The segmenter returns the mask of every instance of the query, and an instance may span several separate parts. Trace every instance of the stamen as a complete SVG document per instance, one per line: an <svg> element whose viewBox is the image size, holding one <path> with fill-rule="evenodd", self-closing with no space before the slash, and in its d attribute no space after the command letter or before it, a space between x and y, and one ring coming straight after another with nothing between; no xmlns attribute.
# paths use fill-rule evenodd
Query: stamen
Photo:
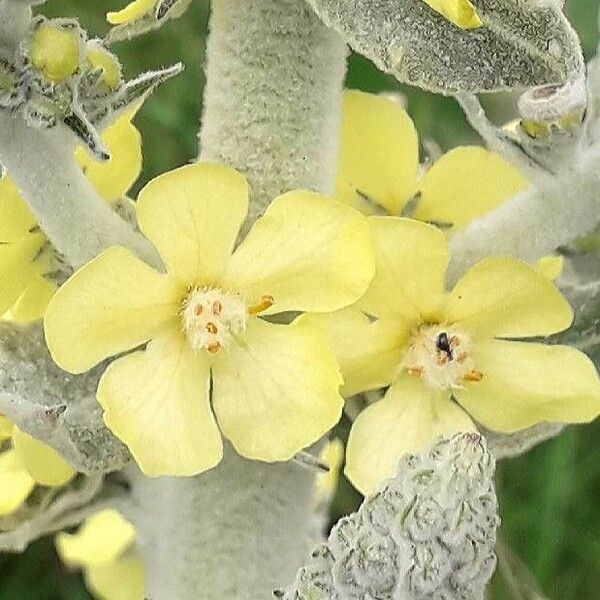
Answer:
<svg viewBox="0 0 600 600"><path fill-rule="evenodd" d="M269 308L274 304L274 300L273 296L269 295L263 295L258 303L254 305L251 305L248 309L249 314L254 315L258 314Z"/></svg>
<svg viewBox="0 0 600 600"><path fill-rule="evenodd" d="M203 310L203 306L200 304L199 304L195 307L195 311L194 311L196 316L200 316L202 314Z"/></svg>
<svg viewBox="0 0 600 600"><path fill-rule="evenodd" d="M218 329L214 323L210 322L209 321L206 325L206 330L208 333L215 334L218 332Z"/></svg>
<svg viewBox="0 0 600 600"><path fill-rule="evenodd" d="M218 316L221 314L222 310L222 306L221 302L218 301L214 301L216 302L213 302L212 309L213 315Z"/></svg>
<svg viewBox="0 0 600 600"><path fill-rule="evenodd" d="M473 382L480 382L483 378L484 377L483 373L477 370L473 369L468 374L464 376L464 380L466 381Z"/></svg>
<svg viewBox="0 0 600 600"><path fill-rule="evenodd" d="M210 344L206 347L206 349L209 353L214 354L218 353L221 349L221 345L219 342L215 342Z"/></svg>

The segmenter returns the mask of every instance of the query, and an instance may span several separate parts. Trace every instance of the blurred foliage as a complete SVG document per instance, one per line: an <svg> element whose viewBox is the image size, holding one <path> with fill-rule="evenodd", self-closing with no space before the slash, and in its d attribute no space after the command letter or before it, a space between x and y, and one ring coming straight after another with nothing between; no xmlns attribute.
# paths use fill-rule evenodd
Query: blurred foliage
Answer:
<svg viewBox="0 0 600 600"><path fill-rule="evenodd" d="M600 422L588 427L571 427L558 438L544 444L522 457L501 463L497 471L504 539L529 567L546 595L553 600L591 600L600 597L600 439ZM204 43L208 19L207 2L197 0L184 17L167 25L163 30L132 41L115 45L128 77L148 69L181 61L187 66L184 73L158 90L136 118L144 140L144 172L135 190L159 173L192 160L197 152L196 133L200 117L200 101L203 82ZM349 63L348 86L369 91L400 91L405 97L422 139L432 139L445 149L461 143L478 141L454 101L396 84L392 78L381 73L367 60L354 55ZM35 542L23 556L0 556L0 600L81 600L89 597L78 574L68 573L56 558L51 539ZM53 0L42 11L49 16L77 16L92 36L102 36L108 30L102 15L125 4L125 0ZM600 0L567 0L567 11L581 36L586 56L592 57L597 43L596 16ZM332 520L356 509L361 498L343 477L340 489L332 508ZM515 117L514 96L502 94L484 99L489 113L499 123ZM497 574L490 595L490 600L529 600L513 595ZM349 424L345 420L338 426L337 435L346 438Z"/></svg>

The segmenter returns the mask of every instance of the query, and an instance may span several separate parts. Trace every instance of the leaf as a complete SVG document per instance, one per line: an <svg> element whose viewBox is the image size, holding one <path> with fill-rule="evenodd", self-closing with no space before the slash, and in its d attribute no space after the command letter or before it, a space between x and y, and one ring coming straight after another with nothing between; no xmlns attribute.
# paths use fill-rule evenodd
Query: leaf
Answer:
<svg viewBox="0 0 600 600"><path fill-rule="evenodd" d="M342 35L354 50L368 57L381 69L395 76L399 81L440 93L477 92L561 83L583 74L584 64L578 37L562 12L562 0L472 0L484 26L464 31L433 10L422 0L307 0L324 22Z"/></svg>

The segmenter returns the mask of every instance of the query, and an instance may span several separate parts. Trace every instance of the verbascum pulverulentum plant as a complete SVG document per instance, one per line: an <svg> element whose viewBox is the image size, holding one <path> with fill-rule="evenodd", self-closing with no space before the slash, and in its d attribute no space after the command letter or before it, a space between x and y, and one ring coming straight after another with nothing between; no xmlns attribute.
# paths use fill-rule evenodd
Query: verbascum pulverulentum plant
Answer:
<svg viewBox="0 0 600 600"><path fill-rule="evenodd" d="M124 197L139 171L139 138L129 120L156 85L180 71L179 65L126 82L110 42L146 32L185 12L187 0L136 1L107 16L113 27L104 40L91 39L75 20L34 17L28 0L0 0L0 160L5 174L0 186L0 233L0 404L3 459L11 459L0 475L17 478L11 512L0 518L0 550L21 551L36 537L83 525L56 538L59 552L69 565L82 568L94 595L110 597L116 582L131 597L174 600L266 598L296 578L284 598L480 599L495 567L494 545L498 520L488 439L495 456L520 453L568 423L589 421L598 414L599 388L596 368L578 349L597 359L597 348L586 333L596 317L599 274L589 240L599 224L598 67L592 63L587 80L578 38L562 13L562 3L497 0L213 0L198 161L157 177L131 203ZM403 82L457 97L488 148L456 148L433 163L420 165L417 134L405 110L389 100L343 89L347 43ZM324 546L320 529L342 454L339 442L323 450L323 438L342 414L343 396L361 396L346 449L346 474L368 497L357 513L339 521ZM527 87L517 106L520 118L512 132L491 125L473 93ZM45 482L18 454L29 443L69 465L60 483ZM310 547L318 546L308 564L299 570ZM128 134L110 136L120 125Z"/></svg>

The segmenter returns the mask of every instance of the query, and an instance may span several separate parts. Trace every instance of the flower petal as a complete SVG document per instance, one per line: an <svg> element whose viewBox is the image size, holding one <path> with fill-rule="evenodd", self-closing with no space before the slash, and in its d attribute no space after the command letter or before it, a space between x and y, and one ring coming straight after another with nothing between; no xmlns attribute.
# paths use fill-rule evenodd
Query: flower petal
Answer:
<svg viewBox="0 0 600 600"><path fill-rule="evenodd" d="M142 167L141 135L131 121L136 111L129 111L120 117L102 133L102 138L110 154L110 159L104 162L100 162L91 157L87 149L80 146L75 153L76 160L88 178L102 197L109 201L116 200L124 197L139 175Z"/></svg>
<svg viewBox="0 0 600 600"><path fill-rule="evenodd" d="M127 445L144 473L151 477L164 475L181 476L194 475L214 467L222 459L222 440L209 404L210 373L208 364L195 354L179 330L174 327L149 343L146 350L135 352L113 362L101 378L97 393L98 399L105 411L104 419L109 429Z"/></svg>
<svg viewBox="0 0 600 600"><path fill-rule="evenodd" d="M560 277L563 271L565 262L563 256L553 255L545 256L538 260L535 266L540 273L549 280L554 281Z"/></svg>
<svg viewBox="0 0 600 600"><path fill-rule="evenodd" d="M510 165L499 155L477 146L457 147L440 158L425 174L419 185L421 196L413 216L418 220L453 224L452 232L463 228L472 221L481 217L528 187L528 182L519 171Z"/></svg>
<svg viewBox="0 0 600 600"><path fill-rule="evenodd" d="M107 13L106 17L108 22L112 25L118 25L126 23L130 23L140 19L151 12L156 4L157 0L134 0L119 11Z"/></svg>
<svg viewBox="0 0 600 600"><path fill-rule="evenodd" d="M0 414L0 442L4 441L11 438L13 434L14 426L12 422L8 420L8 418Z"/></svg>
<svg viewBox="0 0 600 600"><path fill-rule="evenodd" d="M374 491L382 482L396 474L398 460L405 454L419 452L440 436L449 436L457 432L475 430L473 423L462 409L443 395L434 395L418 378L405 375L392 385L382 400L376 402L367 408L358 416L351 429L347 447L345 474L357 489L366 495Z"/></svg>
<svg viewBox="0 0 600 600"><path fill-rule="evenodd" d="M327 314L308 314L301 317L322 332L327 339L336 356L344 381L341 391L342 395L346 397L368 390L381 388L389 385L397 373L402 360L403 346L410 332L398 322L384 319L374 321L354 307Z"/></svg>
<svg viewBox="0 0 600 600"><path fill-rule="evenodd" d="M140 227L146 236L154 243L171 274L178 277L187 284L212 283L221 275L230 256L248 209L248 184L242 175L230 167L213 163L196 163L166 173L154 179L140 192L137 204L137 210Z"/></svg>
<svg viewBox="0 0 600 600"><path fill-rule="evenodd" d="M338 198L370 214L374 211L368 200L384 208L390 215L399 215L405 204L415 192L418 166L418 139L415 127L410 117L400 104L384 97L353 90L345 92L337 189Z"/></svg>
<svg viewBox="0 0 600 600"><path fill-rule="evenodd" d="M135 541L136 533L134 528L118 511L111 509L105 509L88 518L75 534L62 532L56 535L55 543L58 553L64 563L71 567L100 565L113 562L119 559L122 555Z"/></svg>
<svg viewBox="0 0 600 600"><path fill-rule="evenodd" d="M483 24L475 8L470 0L422 0L437 12L462 29L473 29L482 26Z"/></svg>
<svg viewBox="0 0 600 600"><path fill-rule="evenodd" d="M108 357L136 347L151 338L170 320L176 317L185 289L168 277L157 272L122 247L111 247L74 274L56 293L47 307L44 322L46 340L53 358L60 367L72 373L84 372Z"/></svg>
<svg viewBox="0 0 600 600"><path fill-rule="evenodd" d="M376 249L376 275L364 297L358 302L358 306L366 312L379 317L390 315L403 320L413 321L431 317L439 308L443 299L445 274L449 259L447 240L443 233L435 227L413 220L394 217L369 217L369 221Z"/></svg>
<svg viewBox="0 0 600 600"><path fill-rule="evenodd" d="M87 588L93 592L98 598L109 600L145 600L145 567L141 558L136 552L115 562L107 564L87 567L84 572L84 578Z"/></svg>
<svg viewBox="0 0 600 600"><path fill-rule="evenodd" d="M262 314L270 314L292 311L326 312L341 308L354 302L364 293L374 274L374 263L372 243L366 219L354 209L314 192L292 191L274 200L262 218L258 220L232 257L222 281L223 285L242 293L250 302L258 302L263 295L271 295L276 303Z"/></svg>
<svg viewBox="0 0 600 600"><path fill-rule="evenodd" d="M487 337L522 337L545 336L553 334L568 328L572 321L573 315L571 308L567 301L552 283L534 267L513 258L505 257L491 257L480 262L470 269L456 285L447 298L446 317L448 322L463 325L469 332L476 332Z"/></svg>
<svg viewBox="0 0 600 600"><path fill-rule="evenodd" d="M5 175L0 181L0 213L3 217L0 220L0 243L19 241L27 232L37 225L35 217L21 196L17 187L13 181L9 176Z"/></svg>
<svg viewBox="0 0 600 600"><path fill-rule="evenodd" d="M238 453L246 457L270 462L286 460L317 440L339 420L343 403L338 391L341 380L334 356L322 336L306 323L295 322L290 325L276 325L254 318L238 343L233 343L216 358L213 365L213 404L218 423L225 437L231 440Z"/></svg>
<svg viewBox="0 0 600 600"><path fill-rule="evenodd" d="M16 427L13 434L13 442L14 448L23 466L35 480L38 484L53 487L59 487L68 483L76 474L72 467L63 459L57 451Z"/></svg>
<svg viewBox="0 0 600 600"><path fill-rule="evenodd" d="M13 243L0 244L0 316L12 307L29 285L38 275L38 270L35 260L45 241L43 234L27 234L18 241Z"/></svg>
<svg viewBox="0 0 600 600"><path fill-rule="evenodd" d="M56 284L46 279L42 275L37 275L32 281L17 301L12 307L10 312L12 320L22 323L31 322L42 318L46 308L50 300L57 290Z"/></svg>
<svg viewBox="0 0 600 600"><path fill-rule="evenodd" d="M543 421L569 423L589 422L600 414L600 381L593 363L581 352L571 347L499 340L485 340L473 346L473 356L476 369L483 374L483 380L467 384L455 394L463 407L478 421L490 429L503 432L511 432L526 428Z"/></svg>
<svg viewBox="0 0 600 600"><path fill-rule="evenodd" d="M24 469L16 452L13 448L0 453L0 491L0 516L8 515L18 509L25 501L35 486L35 481L28 472Z"/></svg>

